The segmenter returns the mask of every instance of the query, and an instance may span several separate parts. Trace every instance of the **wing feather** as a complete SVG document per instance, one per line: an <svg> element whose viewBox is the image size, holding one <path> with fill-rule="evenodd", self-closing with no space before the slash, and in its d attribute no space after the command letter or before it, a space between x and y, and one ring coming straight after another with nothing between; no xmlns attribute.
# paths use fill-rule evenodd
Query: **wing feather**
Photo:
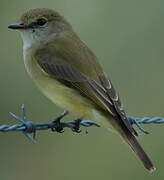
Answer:
<svg viewBox="0 0 164 180"><path fill-rule="evenodd" d="M41 49L37 51L35 55L35 59L37 59L38 63L43 70L51 76L61 82L70 87L75 89L82 95L88 98L98 106L105 110L109 112L110 116L117 117L116 119L125 125L130 132L137 135L137 133L132 126L128 120L126 116L125 112L122 107L119 97L116 92L111 82L105 75L95 56L88 50L84 49L85 46L81 46L74 52L82 51L83 56L78 56L80 55L75 54L71 58L70 54L68 57L69 46L61 51L64 51L60 53L58 49L55 53L55 45L51 45L54 47L49 47L49 51L46 49ZM88 61L84 61L85 56ZM73 47L77 49L77 46Z"/></svg>

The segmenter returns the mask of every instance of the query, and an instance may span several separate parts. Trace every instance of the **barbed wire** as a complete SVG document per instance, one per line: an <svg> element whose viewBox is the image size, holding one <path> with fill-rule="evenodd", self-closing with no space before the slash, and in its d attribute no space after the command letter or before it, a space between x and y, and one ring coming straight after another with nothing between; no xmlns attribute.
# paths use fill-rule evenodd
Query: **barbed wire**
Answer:
<svg viewBox="0 0 164 180"><path fill-rule="evenodd" d="M93 126L97 127L101 127L98 124L90 120L82 120L79 118L76 119L72 121L66 122L61 122L61 118L62 119L69 113L66 111L64 111L61 115L56 118L52 122L46 123L36 123L28 120L26 114L25 106L23 104L21 107L21 116L18 116L13 113L10 113L11 117L20 122L20 124L10 125L0 125L0 132L4 132L19 131L23 133L28 139L34 142L35 142L36 138L36 131L43 130L49 130L49 129L54 132L62 133L64 132L64 128L69 128L74 132L79 133L81 132L80 127L80 126L89 127ZM150 117L138 118L129 116L127 117L130 123L136 125L140 130L146 134L148 134L148 132L139 125L141 124L151 124L149 123L159 124L164 123L164 118L159 117L149 118ZM86 133L88 133L87 130Z"/></svg>

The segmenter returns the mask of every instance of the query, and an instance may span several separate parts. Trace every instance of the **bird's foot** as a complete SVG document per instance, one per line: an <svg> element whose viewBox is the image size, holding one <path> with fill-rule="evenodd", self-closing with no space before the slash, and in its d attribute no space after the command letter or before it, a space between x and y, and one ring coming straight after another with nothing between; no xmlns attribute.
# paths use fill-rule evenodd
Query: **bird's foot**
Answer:
<svg viewBox="0 0 164 180"><path fill-rule="evenodd" d="M63 133L64 131L64 126L65 128L64 123L61 123L61 119L63 119L69 112L68 111L64 111L63 113L53 120L53 122L52 122L55 127L51 128L51 130L59 133Z"/></svg>
<svg viewBox="0 0 164 180"><path fill-rule="evenodd" d="M80 133L81 132L80 127L81 124L80 124L82 120L81 118L78 118L74 120L74 126L71 128L73 132Z"/></svg>

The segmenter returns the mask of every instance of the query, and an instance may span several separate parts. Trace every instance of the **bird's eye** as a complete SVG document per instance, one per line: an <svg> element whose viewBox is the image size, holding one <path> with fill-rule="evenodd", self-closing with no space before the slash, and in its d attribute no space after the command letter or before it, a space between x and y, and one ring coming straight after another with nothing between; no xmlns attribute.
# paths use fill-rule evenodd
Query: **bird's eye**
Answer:
<svg viewBox="0 0 164 180"><path fill-rule="evenodd" d="M38 24L36 25L43 26L45 23L46 25L47 20L43 18L39 18L41 19L38 19L36 23Z"/></svg>

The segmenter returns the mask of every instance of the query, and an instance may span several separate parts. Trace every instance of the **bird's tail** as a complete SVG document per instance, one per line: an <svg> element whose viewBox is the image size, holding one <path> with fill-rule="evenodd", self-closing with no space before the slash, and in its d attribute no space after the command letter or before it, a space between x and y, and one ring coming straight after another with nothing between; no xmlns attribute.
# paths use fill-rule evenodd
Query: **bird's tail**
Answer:
<svg viewBox="0 0 164 180"><path fill-rule="evenodd" d="M132 149L136 154L139 158L145 167L146 168L151 172L152 172L156 169L152 162L151 161L148 156L145 152L141 146L138 142L134 135L128 130L127 130L125 131L123 132L125 133L121 133L121 135L125 141L129 144Z"/></svg>
<svg viewBox="0 0 164 180"><path fill-rule="evenodd" d="M101 126L102 127L109 127L109 121L115 131L119 134L128 145L130 145L131 148L135 153L141 161L142 163L145 167L147 169L151 172L152 172L156 169L155 167L148 156L143 149L137 140L135 136L125 125L121 120L120 122L120 118L117 117L108 119L106 118L108 114L103 114L104 112L102 114L104 118L108 121L103 121L101 119L101 123L99 120L98 122ZM103 122L105 123L103 125L102 121ZM96 115L98 115L97 113Z"/></svg>

